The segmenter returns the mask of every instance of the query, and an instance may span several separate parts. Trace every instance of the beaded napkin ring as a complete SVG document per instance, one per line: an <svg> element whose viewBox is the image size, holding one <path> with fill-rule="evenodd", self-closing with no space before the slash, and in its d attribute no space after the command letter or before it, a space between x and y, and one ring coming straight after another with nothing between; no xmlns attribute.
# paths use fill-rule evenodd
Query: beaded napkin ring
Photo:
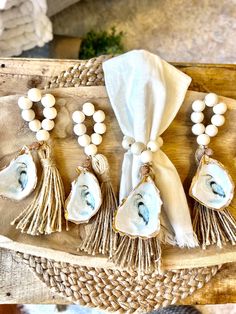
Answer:
<svg viewBox="0 0 236 314"><path fill-rule="evenodd" d="M104 122L105 118L105 113L101 110L95 111L95 106L88 102L83 104L82 111L75 111L72 116L73 121L76 123L74 127L74 132L78 137L78 144L84 148L84 152L88 156L83 166L78 168L79 177L72 183L72 187L71 192L66 202L66 211L65 215L66 219L77 224L83 224L88 223L91 219L90 228L78 249L93 255L100 253L112 255L113 248L116 244L116 237L113 232L112 227L112 223L113 213L117 206L116 200L109 173L109 165L106 157L101 154L97 154L98 146L102 141L102 136L106 131L106 126ZM84 124L86 117L92 117L95 123L93 127L94 132L90 137L87 133L87 126Z"/></svg>
<svg viewBox="0 0 236 314"><path fill-rule="evenodd" d="M18 99L18 106L22 109L21 116L28 124L31 131L36 132L37 143L33 143L29 148L29 150L37 150L42 167L42 173L37 191L32 202L11 224L16 226L16 228L31 235L48 234L62 230L62 214L64 210L64 189L61 177L53 159L52 158L51 150L47 142L50 137L49 131L53 130L55 124L53 120L57 117L57 111L55 107L55 97L51 94L46 94L42 96L41 92L38 88L33 88L28 91L27 97L23 96ZM32 107L33 103L37 103L40 102L44 106L43 113L44 118L42 122L35 118L36 115ZM27 181L36 175L36 171L29 167L26 167L24 174L24 179L27 186Z"/></svg>
<svg viewBox="0 0 236 314"><path fill-rule="evenodd" d="M115 232L118 232L122 237L112 259L115 264L122 267L134 268L138 269L138 273L141 274L154 268L161 272L161 248L159 236L161 229L160 218L162 202L159 191L154 182L154 175L152 169L153 154L159 150L163 144L161 136L155 141L149 141L146 146L143 142L135 142L134 138L125 135L122 142L122 147L141 160L140 173L141 180L130 193L127 198L123 200L115 213L113 225Z"/></svg>
<svg viewBox="0 0 236 314"><path fill-rule="evenodd" d="M135 142L135 141L132 137L126 136L124 136L122 142L122 146L125 150L129 150L130 148L131 153L135 155L140 155L140 159L142 163L150 163L152 160L152 153L154 153L158 151L163 145L163 140L160 136L157 140L158 141L149 141L146 146L144 143L140 142Z"/></svg>
<svg viewBox="0 0 236 314"><path fill-rule="evenodd" d="M194 208L193 227L204 250L208 245L215 244L220 247L228 241L235 245L236 241L236 222L227 208L233 199L234 191L234 183L226 168L218 161L210 157L214 153L208 146L212 138L218 134L218 127L223 125L225 121L223 114L227 111L227 105L222 102L219 103L217 94L211 93L206 95L205 100L195 100L192 105L193 112L190 119L195 123L192 128L192 133L197 136L197 142L199 145L195 155L198 166L197 171L192 181L189 193L191 197L195 200ZM211 119L211 124L206 126L203 124L204 116L203 112L206 106L212 108L214 114Z"/></svg>

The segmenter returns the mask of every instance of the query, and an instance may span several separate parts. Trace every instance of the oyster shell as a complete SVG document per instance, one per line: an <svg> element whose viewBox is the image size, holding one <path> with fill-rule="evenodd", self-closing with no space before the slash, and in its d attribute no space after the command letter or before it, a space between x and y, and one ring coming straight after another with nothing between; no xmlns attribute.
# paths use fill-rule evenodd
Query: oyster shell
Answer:
<svg viewBox="0 0 236 314"><path fill-rule="evenodd" d="M145 176L142 180L137 186L122 203L119 207L115 215L114 222L114 229L122 234L131 236L132 237L139 237L148 238L156 236L160 230L160 216L162 201L160 197L160 193L150 176Z"/></svg>
<svg viewBox="0 0 236 314"><path fill-rule="evenodd" d="M234 184L232 179L226 169L221 163L214 159L213 159L206 155L203 155L196 173L192 181L189 193L191 197L192 197L201 204L208 208L217 210L221 210L228 206L233 198L234 190Z"/></svg>
<svg viewBox="0 0 236 314"><path fill-rule="evenodd" d="M30 152L27 148L23 148L19 155L14 159L10 163L8 166L0 171L0 195L7 198L15 200L21 200L28 196L32 192L36 186L37 182L37 170L32 156Z"/></svg>
<svg viewBox="0 0 236 314"><path fill-rule="evenodd" d="M71 192L69 196L66 201L66 207L65 218L68 220L73 222L77 224L83 223L87 223L91 217L95 215L101 206L102 200L101 192L99 184L97 178L93 174L89 172L84 169L80 169L80 173L76 180L72 182L72 187Z"/></svg>

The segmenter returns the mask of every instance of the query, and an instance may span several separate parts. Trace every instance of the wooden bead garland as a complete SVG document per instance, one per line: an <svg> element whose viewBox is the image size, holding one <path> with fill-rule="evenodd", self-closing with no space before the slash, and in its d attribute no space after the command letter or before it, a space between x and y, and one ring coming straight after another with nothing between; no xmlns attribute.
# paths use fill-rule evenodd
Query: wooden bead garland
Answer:
<svg viewBox="0 0 236 314"><path fill-rule="evenodd" d="M102 143L102 136L106 131L106 126L104 122L105 118L105 113L101 110L95 111L94 104L87 102L83 104L81 111L75 111L72 115L72 120L76 123L74 126L74 132L78 137L78 144L85 149L84 151L87 156L86 160L83 165L78 167L78 177L72 184L71 192L66 202L66 219L77 224L87 224L90 220L90 226L81 241L78 249L92 255L99 254L107 254L111 257L116 246L118 236L114 232L112 228L113 214L117 207L117 203L116 198L110 177L110 168L107 158L101 153L97 154L97 146ZM93 127L94 133L87 135L87 128L85 124L86 117L92 117L94 123ZM79 192L82 186L85 191Z"/></svg>
<svg viewBox="0 0 236 314"><path fill-rule="evenodd" d="M218 131L218 127L223 125L225 121L223 114L227 111L227 105L222 102L218 103L218 97L215 93L210 93L206 95L204 100L195 100L192 104L193 113L191 115L191 120L195 123L192 128L192 133L197 136L197 143L202 146L206 146L209 145L211 138L217 135ZM213 112L214 114L211 119L211 124L206 126L201 122L204 120L204 116L203 112L206 106L213 108Z"/></svg>
<svg viewBox="0 0 236 314"><path fill-rule="evenodd" d="M224 102L219 102L217 94L211 93L206 95L204 100L195 100L192 104L193 113L191 115L191 120L195 123L192 127L192 133L197 136L197 142L199 146L195 154L195 159L197 163L198 167L191 184L189 191L189 195L194 199L193 216L193 224L194 230L198 237L199 241L204 249L210 245L216 245L221 248L226 243L230 241L232 245L236 245L236 222L228 207L233 198L234 192L234 183L227 169L217 160L212 158L213 150L208 147L212 137L216 136L218 132L218 127L224 124L225 120L223 115L227 110L227 106ZM202 122L204 118L203 110L206 106L212 108L214 114L211 118L211 124L205 126Z"/></svg>
<svg viewBox="0 0 236 314"><path fill-rule="evenodd" d="M21 114L22 118L29 123L29 127L31 131L36 132L36 138L39 142L31 144L31 150L36 150L42 166L42 174L36 192L32 201L11 223L12 225L16 225L16 228L30 235L36 235L49 234L62 231L62 214L64 211L64 203L65 199L63 183L59 172L53 159L51 149L46 142L50 136L49 132L53 129L55 124L53 120L57 115L57 111L54 106L56 101L52 94L46 94L42 96L41 90L33 88L28 91L27 96L23 96L18 99L18 105L22 111ZM34 102L41 102L44 108L43 113L44 118L42 122L35 118L35 113L32 107Z"/></svg>
<svg viewBox="0 0 236 314"><path fill-rule="evenodd" d="M76 123L74 127L74 132L78 137L78 142L80 146L84 147L84 151L86 155L91 156L95 156L97 153L97 146L101 144L102 140L102 136L106 131L106 126L104 122L105 118L105 113L101 110L94 111L96 110L93 104L89 102L83 104L82 111L77 111L73 112L72 116L72 120ZM86 125L83 123L87 117L93 117L93 120L95 123L93 127L94 132L90 137L87 133L86 135L87 129Z"/></svg>
<svg viewBox="0 0 236 314"><path fill-rule="evenodd" d="M144 143L140 142L135 142L134 138L133 138L129 136L124 136L122 142L122 147L127 150L129 150L135 155L140 155L141 161L144 163L148 163L152 162L152 153L156 152L157 151L162 147L163 143L163 139L160 137L156 140L158 141L149 141L146 146Z"/></svg>
<svg viewBox="0 0 236 314"><path fill-rule="evenodd" d="M57 117L57 111L55 107L54 108L55 102L55 98L52 94L48 94L42 95L41 91L37 88L33 88L28 91L27 96L23 96L18 99L18 105L22 111L21 115L23 119L29 123L29 127L31 131L36 132L36 139L39 141L47 141L50 136L49 132L54 128L55 124L53 120ZM34 102L38 102L41 101L41 103L44 107L43 112L44 119L41 123L38 119L35 119L35 113L32 107Z"/></svg>

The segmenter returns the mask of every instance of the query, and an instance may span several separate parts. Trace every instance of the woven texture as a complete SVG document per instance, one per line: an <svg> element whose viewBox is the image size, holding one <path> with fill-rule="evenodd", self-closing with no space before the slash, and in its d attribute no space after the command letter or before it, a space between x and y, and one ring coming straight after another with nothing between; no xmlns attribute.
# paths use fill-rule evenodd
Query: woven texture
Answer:
<svg viewBox="0 0 236 314"><path fill-rule="evenodd" d="M183 299L192 294L196 290L204 286L217 272L221 266L217 266L200 268L166 271L163 275L151 274L147 274L140 280L135 272L77 266L68 264L30 255L19 253L19 255L22 259L39 278L43 282L53 291L67 298L72 302L91 307L95 307L106 310L109 312L117 311L121 313L145 313L158 308L167 306L171 304L175 304L178 300ZM104 85L104 80L102 68L102 62L112 56L102 56L85 61L80 61L72 67L51 79L45 88L87 86Z"/></svg>
<svg viewBox="0 0 236 314"><path fill-rule="evenodd" d="M176 303L180 299L182 299L193 293L195 290L200 288L214 276L219 268L218 266L203 268L167 271L162 275L153 274L144 276L141 280L137 278L137 273L133 272L86 267L76 266L65 263L61 263L42 258L24 254L22 258L42 281L46 283L53 291L67 297L71 301L85 306L96 307L107 310L108 312L117 311L121 313L132 313L136 312L145 313L154 309Z"/></svg>
<svg viewBox="0 0 236 314"><path fill-rule="evenodd" d="M48 83L45 87L46 88L68 87L89 86L93 86L104 85L104 79L102 67L102 62L112 57L110 56L101 56L99 57L84 61L81 61L68 69L60 73L60 75L53 77Z"/></svg>

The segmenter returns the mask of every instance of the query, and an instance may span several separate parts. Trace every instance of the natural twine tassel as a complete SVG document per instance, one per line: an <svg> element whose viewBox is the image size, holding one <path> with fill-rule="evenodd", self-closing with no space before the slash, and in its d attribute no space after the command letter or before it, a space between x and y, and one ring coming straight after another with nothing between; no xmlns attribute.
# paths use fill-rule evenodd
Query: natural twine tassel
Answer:
<svg viewBox="0 0 236 314"><path fill-rule="evenodd" d="M43 169L41 178L38 189L32 203L10 224L15 225L17 229L21 229L21 232L31 234L29 235L49 234L53 232L60 232L62 229L62 215L64 211L64 199L65 201L63 184L58 170L51 156L51 149L45 142L38 148L38 153Z"/></svg>
<svg viewBox="0 0 236 314"><path fill-rule="evenodd" d="M202 205L195 201L194 209L193 226L194 230L197 235L199 241L202 245L203 249L206 249L207 246L215 244L220 248L229 241L230 241L232 245L236 245L236 222L230 212L226 209L219 211L210 209Z"/></svg>
<svg viewBox="0 0 236 314"><path fill-rule="evenodd" d="M161 247L160 240L156 237L148 239L135 238L131 238L125 235L121 239L118 247L114 255L111 260L113 261L116 266L123 267L130 269L136 269L139 275L153 271L157 270L161 274Z"/></svg>
<svg viewBox="0 0 236 314"><path fill-rule="evenodd" d="M220 248L229 241L230 241L232 245L236 245L236 222L234 218L231 214L228 209L220 210L216 210L210 209L199 203L196 200L194 204L193 217L193 228L203 249L206 249L207 246L216 244ZM213 154L212 150L208 148L204 149L200 148L196 151L195 158L198 165L204 153L209 156Z"/></svg>
<svg viewBox="0 0 236 314"><path fill-rule="evenodd" d="M146 239L138 238L132 238L124 234L119 242L118 248L111 259L116 266L125 267L129 269L136 269L139 276L152 271L156 271L160 274L162 273L161 266L161 253L162 255L161 246L161 242L158 236ZM140 170L142 177L147 176L153 176L152 170L149 164L144 164Z"/></svg>
<svg viewBox="0 0 236 314"><path fill-rule="evenodd" d="M117 207L117 202L116 198L110 178L109 173L109 165L106 157L101 154L96 154L92 159L92 167L94 171L98 177L101 183L102 204L97 214L92 219L90 229L81 243L79 249L93 255L100 253L109 255L111 258L113 250L115 250L117 246L118 235L113 232L112 226L113 216L114 212Z"/></svg>

